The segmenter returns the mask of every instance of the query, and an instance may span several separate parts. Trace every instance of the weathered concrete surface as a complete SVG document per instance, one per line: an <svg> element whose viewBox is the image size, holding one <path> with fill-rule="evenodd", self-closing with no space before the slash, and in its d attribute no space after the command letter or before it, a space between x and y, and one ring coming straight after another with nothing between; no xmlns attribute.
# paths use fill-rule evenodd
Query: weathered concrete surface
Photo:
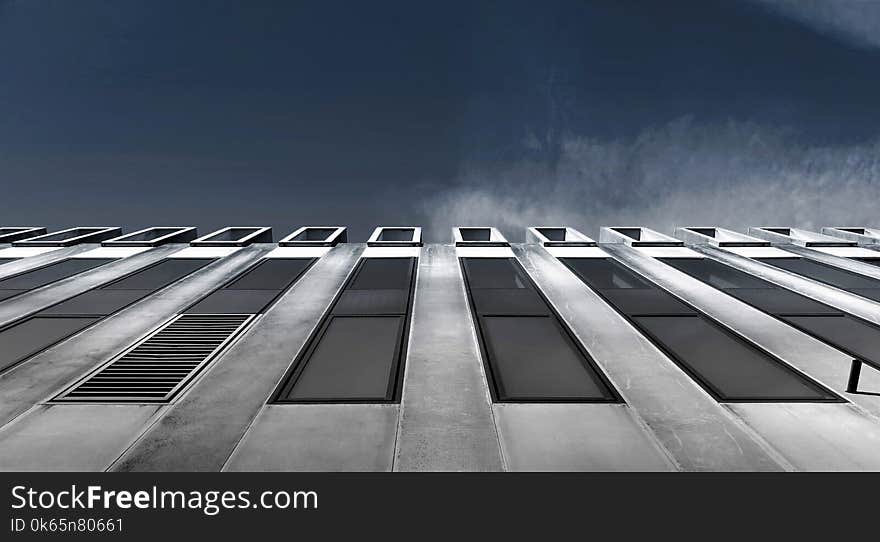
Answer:
<svg viewBox="0 0 880 542"><path fill-rule="evenodd" d="M659 261L639 255L630 249L614 252L625 263L652 279L658 284L751 340L800 371L856 403L876 415L880 415L880 396L861 394L849 394L845 393L852 357L808 335L785 323ZM877 378L866 369L866 384Z"/></svg>
<svg viewBox="0 0 880 542"><path fill-rule="evenodd" d="M26 257L0 265L0 279L2 279L38 268L67 258L76 254L97 248L100 244L83 244L61 248L40 254Z"/></svg>
<svg viewBox="0 0 880 542"><path fill-rule="evenodd" d="M621 395L637 417L650 429L680 469L691 471L770 471L787 469L788 465L764 440L718 403L602 299L559 262L539 246L516 246L515 251L526 269Z"/></svg>
<svg viewBox="0 0 880 542"><path fill-rule="evenodd" d="M211 289L220 285L240 271L244 266L258 258L267 249L254 246L212 263L168 287L99 322L93 326L38 354L0 375L0 424L5 423L60 390L74 379L104 362L127 347L137 338L158 326L174 314L200 298Z"/></svg>
<svg viewBox="0 0 880 542"><path fill-rule="evenodd" d="M619 404L495 404L494 408L505 458L510 471L670 471L676 468L658 444L631 415L627 406Z"/></svg>
<svg viewBox="0 0 880 542"><path fill-rule="evenodd" d="M120 459L112 468L118 471L219 471L261 409L299 351L304 345L355 264L363 248L361 244L346 244L335 247L322 258L207 371Z"/></svg>
<svg viewBox="0 0 880 542"><path fill-rule="evenodd" d="M880 470L880 426L874 418L862 414L851 405L841 404L790 403L742 403L727 405L759 432L768 437L779 451L798 469L808 471L833 471Z"/></svg>
<svg viewBox="0 0 880 542"><path fill-rule="evenodd" d="M102 471L118 456L136 434L161 407L154 405L41 405L0 430L0 471Z"/></svg>
<svg viewBox="0 0 880 542"><path fill-rule="evenodd" d="M400 425L395 456L394 471L503 471L503 462L491 406L490 397L471 320L455 250L452 245L431 245L424 247L420 258L401 407Z"/></svg>
<svg viewBox="0 0 880 542"><path fill-rule="evenodd" d="M390 471L392 467L395 437L398 423L398 405L338 404L321 405L267 405L257 418L230 458L223 471Z"/></svg>
<svg viewBox="0 0 880 542"><path fill-rule="evenodd" d="M0 327L7 325L23 317L34 313L59 302L116 279L163 259L169 254L180 249L170 245L149 250L133 256L121 259L55 282L19 295L0 303Z"/></svg>

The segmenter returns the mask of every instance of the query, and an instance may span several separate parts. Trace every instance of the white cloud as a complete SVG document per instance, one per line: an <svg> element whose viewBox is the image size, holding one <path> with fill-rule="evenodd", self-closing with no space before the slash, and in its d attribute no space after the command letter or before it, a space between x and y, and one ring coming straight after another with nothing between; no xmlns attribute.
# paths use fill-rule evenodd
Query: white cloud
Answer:
<svg viewBox="0 0 880 542"><path fill-rule="evenodd" d="M823 33L828 33L864 47L880 47L880 1L876 0L750 0L768 7L781 14L797 20Z"/></svg>
<svg viewBox="0 0 880 542"><path fill-rule="evenodd" d="M800 144L793 132L750 123L732 122L720 125L697 124L687 117L661 127L646 130L630 141L606 141L582 137L563 137L561 157L554 169L530 158L501 167L467 167L455 187L423 202L423 208L430 220L430 231L442 240L452 225L497 225L514 240L520 240L527 225L566 225L578 227L590 236L596 235L602 225L645 225L668 233L674 226L715 225L741 229L755 225L781 225L816 229L825 225L879 225L878 202L880 183L880 139L851 146L823 146Z"/></svg>

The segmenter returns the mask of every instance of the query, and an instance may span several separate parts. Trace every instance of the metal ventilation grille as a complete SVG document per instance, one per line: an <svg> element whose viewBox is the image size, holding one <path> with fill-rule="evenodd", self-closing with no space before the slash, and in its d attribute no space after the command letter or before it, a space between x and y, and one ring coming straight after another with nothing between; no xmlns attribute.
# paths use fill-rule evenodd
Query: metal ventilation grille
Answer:
<svg viewBox="0 0 880 542"><path fill-rule="evenodd" d="M172 398L246 327L256 316L248 314L182 314L132 347L115 359L61 393L55 400L73 402L167 402Z"/></svg>

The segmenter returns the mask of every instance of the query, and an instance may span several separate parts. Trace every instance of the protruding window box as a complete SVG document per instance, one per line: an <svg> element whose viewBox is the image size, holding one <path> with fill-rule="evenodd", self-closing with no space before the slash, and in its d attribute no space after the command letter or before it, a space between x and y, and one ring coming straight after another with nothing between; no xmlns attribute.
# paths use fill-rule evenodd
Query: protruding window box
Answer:
<svg viewBox="0 0 880 542"><path fill-rule="evenodd" d="M193 227L151 227L102 242L102 246L109 247L154 247L170 243L187 243L196 239L197 235L197 228Z"/></svg>
<svg viewBox="0 0 880 542"><path fill-rule="evenodd" d="M422 246L421 227L377 227L367 242L367 246L374 247L393 247L397 246L404 247L418 247Z"/></svg>
<svg viewBox="0 0 880 542"><path fill-rule="evenodd" d="M509 243L504 237L496 228L488 227L455 227L453 230L453 239L456 247L509 247Z"/></svg>
<svg viewBox="0 0 880 542"><path fill-rule="evenodd" d="M97 243L122 235L122 230L118 227L76 227L22 240L14 242L12 246L33 246L56 247L65 247L72 246L84 243Z"/></svg>
<svg viewBox="0 0 880 542"><path fill-rule="evenodd" d="M600 229L600 243L617 244L624 244L633 247L684 247L683 241L682 241L645 227L604 227Z"/></svg>
<svg viewBox="0 0 880 542"><path fill-rule="evenodd" d="M291 234L279 241L278 245L281 247L332 247L338 244L347 242L347 228L336 226L305 226L296 230Z"/></svg>
<svg viewBox="0 0 880 542"><path fill-rule="evenodd" d="M880 229L876 229L860 227L824 227L820 230L822 234L854 242L861 246L875 247L880 246Z"/></svg>
<svg viewBox="0 0 880 542"><path fill-rule="evenodd" d="M710 245L720 247L769 247L771 242L723 228L711 227L677 227L674 232L675 237L692 245Z"/></svg>
<svg viewBox="0 0 880 542"><path fill-rule="evenodd" d="M271 227L228 227L216 231L207 235L191 241L190 245L196 247L240 247L247 246L254 243L271 243L273 239Z"/></svg>
<svg viewBox="0 0 880 542"><path fill-rule="evenodd" d="M27 239L46 234L47 232L46 228L38 227L0 227L0 244L9 243Z"/></svg>
<svg viewBox="0 0 880 542"><path fill-rule="evenodd" d="M595 241L575 229L567 227L531 227L527 229L526 238L526 242L532 244L539 244L545 247L594 247L598 245Z"/></svg>
<svg viewBox="0 0 880 542"><path fill-rule="evenodd" d="M791 244L807 248L818 247L854 247L858 245L855 241L849 241L810 231L796 228L770 227L749 227L749 234L769 241L778 244Z"/></svg>

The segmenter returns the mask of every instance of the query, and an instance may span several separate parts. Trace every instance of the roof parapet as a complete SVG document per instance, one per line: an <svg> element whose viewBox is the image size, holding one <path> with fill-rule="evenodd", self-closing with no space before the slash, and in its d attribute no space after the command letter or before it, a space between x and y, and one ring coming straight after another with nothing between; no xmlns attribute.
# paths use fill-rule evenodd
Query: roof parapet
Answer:
<svg viewBox="0 0 880 542"><path fill-rule="evenodd" d="M455 227L452 229L454 245L460 247L509 247L509 243L500 232L500 231L493 227Z"/></svg>
<svg viewBox="0 0 880 542"><path fill-rule="evenodd" d="M233 227L226 227L189 242L191 246L214 247L240 247L247 246L253 243L271 243L273 239L271 227L254 227L237 226Z"/></svg>
<svg viewBox="0 0 880 542"><path fill-rule="evenodd" d="M109 247L155 247L170 243L186 243L194 240L197 236L197 227L154 226L140 230L124 235L107 240L102 242L102 246Z"/></svg>
<svg viewBox="0 0 880 542"><path fill-rule="evenodd" d="M573 228L567 227L542 227L528 227L526 233L526 242L530 244L539 244L545 247L586 247L597 246L597 242Z"/></svg>
<svg viewBox="0 0 880 542"><path fill-rule="evenodd" d="M820 233L830 236L854 242L861 246L875 246L880 245L880 229L867 228L863 227L823 227Z"/></svg>
<svg viewBox="0 0 880 542"><path fill-rule="evenodd" d="M98 243L118 236L122 234L122 229L119 227L74 227L14 242L12 246L23 246L66 247L86 243Z"/></svg>
<svg viewBox="0 0 880 542"><path fill-rule="evenodd" d="M775 227L750 227L748 233L756 237L767 240L775 244L791 244L807 248L816 247L838 247L855 246L858 244L853 241L848 241L811 231L797 228Z"/></svg>
<svg viewBox="0 0 880 542"><path fill-rule="evenodd" d="M418 247L422 246L422 227L398 226L388 227L380 226L375 229L367 242L367 246L376 247L391 247L395 246L414 247Z"/></svg>
<svg viewBox="0 0 880 542"><path fill-rule="evenodd" d="M724 228L714 227L676 227L674 231L674 236L689 245L710 245L718 247L769 247L771 242L761 239Z"/></svg>
<svg viewBox="0 0 880 542"><path fill-rule="evenodd" d="M304 226L299 228L278 242L279 247L330 247L335 246L339 243L343 243L347 242L347 228L340 226Z"/></svg>
<svg viewBox="0 0 880 542"><path fill-rule="evenodd" d="M634 247L680 247L684 246L684 242L646 227L601 227L599 242L611 244L624 244Z"/></svg>

